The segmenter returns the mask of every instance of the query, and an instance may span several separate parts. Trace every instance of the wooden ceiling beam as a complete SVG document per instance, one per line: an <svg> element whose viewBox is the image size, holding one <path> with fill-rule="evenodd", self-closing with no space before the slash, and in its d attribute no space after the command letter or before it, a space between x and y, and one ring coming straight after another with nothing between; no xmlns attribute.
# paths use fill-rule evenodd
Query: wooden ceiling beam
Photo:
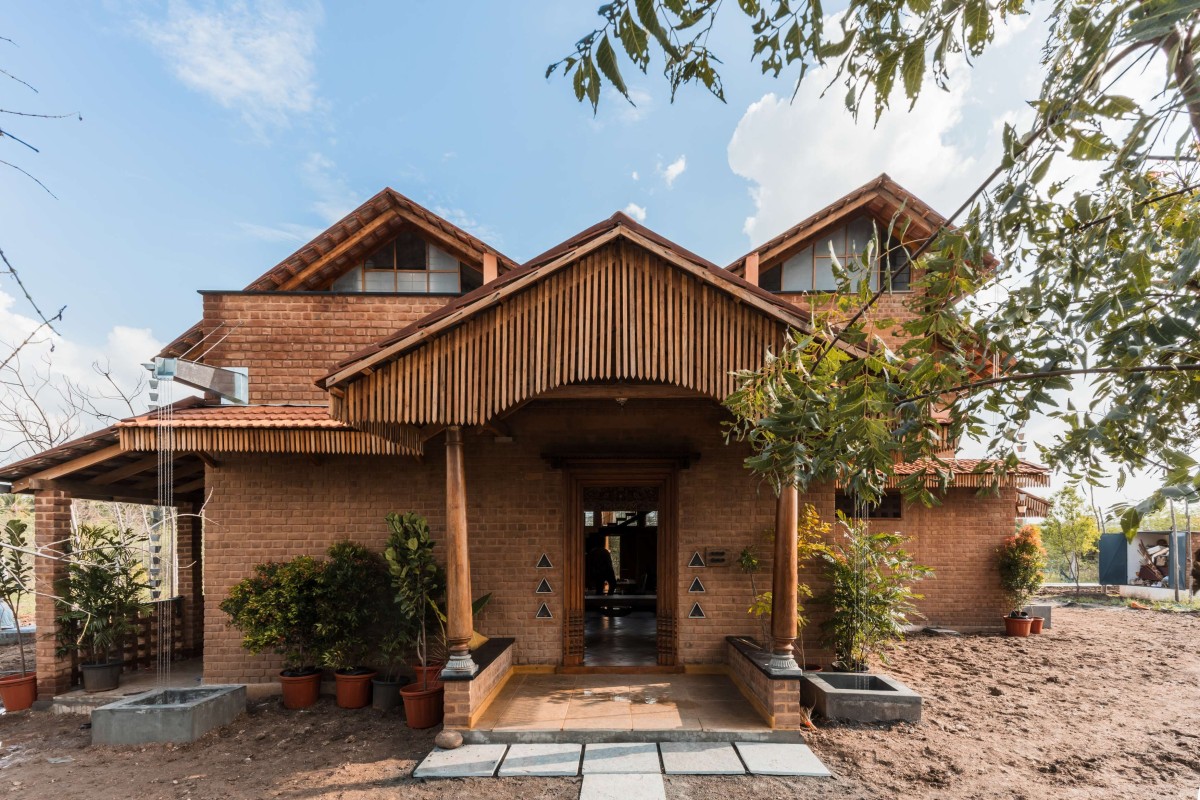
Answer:
<svg viewBox="0 0 1200 800"><path fill-rule="evenodd" d="M12 486L13 493L20 493L30 490L31 481L38 481L55 480L121 455L125 452L119 444L115 444L30 475L23 479L14 482Z"/></svg>
<svg viewBox="0 0 1200 800"><path fill-rule="evenodd" d="M106 472L87 482L99 486L111 484L131 477L152 469L156 469L158 465L158 455L152 455L137 460L124 466Z"/></svg>
<svg viewBox="0 0 1200 800"><path fill-rule="evenodd" d="M111 502L119 502L154 505L158 498L153 494L140 492L124 487L101 487L85 482L57 479L28 479L25 491L61 491L73 498Z"/></svg>

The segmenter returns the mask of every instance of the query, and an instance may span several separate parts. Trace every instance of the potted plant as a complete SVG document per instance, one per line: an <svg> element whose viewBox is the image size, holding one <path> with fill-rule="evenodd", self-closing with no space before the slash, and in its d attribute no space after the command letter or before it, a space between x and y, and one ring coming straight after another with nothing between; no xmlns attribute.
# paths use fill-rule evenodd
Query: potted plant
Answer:
<svg viewBox="0 0 1200 800"><path fill-rule="evenodd" d="M26 535L27 523L15 518L9 520L6 525L2 552L0 556L0 599L12 614L16 629L16 638L20 659L20 673L0 678L0 697L7 712L14 712L30 708L37 696L36 672L29 671L19 617L19 610L22 599L28 594L31 581L31 565L28 558L29 544Z"/></svg>
<svg viewBox="0 0 1200 800"><path fill-rule="evenodd" d="M1041 587L1047 554L1042 546L1039 529L1034 525L1027 524L1020 527L1014 535L1007 538L998 550L998 569L1002 588L1011 601L1013 609L1004 619L1006 635L1025 637L1031 632L1033 621L1023 609Z"/></svg>
<svg viewBox="0 0 1200 800"><path fill-rule="evenodd" d="M58 586L58 654L78 653L84 691L89 692L107 691L118 687L123 664L121 650L125 637L135 631L135 619L142 607L146 587L140 555L133 543L133 530L105 526L80 525L72 538L71 551L67 559L66 574Z"/></svg>
<svg viewBox="0 0 1200 800"><path fill-rule="evenodd" d="M372 707L378 710L387 711L398 707L401 703L401 688L411 682L401 671L406 664L411 646L411 635L399 625L393 625L391 630L384 630L377 646L376 662L380 668L379 674L372 680ZM395 614L394 598L389 598L393 619L400 620L399 614Z"/></svg>
<svg viewBox="0 0 1200 800"><path fill-rule="evenodd" d="M392 512L386 519L390 531L385 553L397 604L401 615L412 628L416 680L400 689L409 726L413 728L426 728L438 724L442 720L444 687L438 677L444 660L445 642L440 604L445 592L445 573L434 557L434 546L427 522L420 516L412 512L401 515Z"/></svg>
<svg viewBox="0 0 1200 800"><path fill-rule="evenodd" d="M314 624L318 614L322 577L327 563L307 556L301 556L287 562L272 562L256 565L253 574L232 587L219 607L231 617L232 624L244 633L243 646L254 655L268 649L284 657L284 668L280 673L284 707L291 709L306 708L316 703L319 693L320 673L314 663L321 650L322 642Z"/></svg>
<svg viewBox="0 0 1200 800"><path fill-rule="evenodd" d="M871 656L877 656L886 665L888 649L893 642L902 639L909 616L921 616L913 601L923 598L912 590L912 584L933 574L930 568L917 564L903 546L907 539L898 533L872 533L865 521L850 522L839 513L839 524L844 535L821 550L820 556L825 560L829 586L819 600L830 609L830 615L821 625L827 643L835 654L834 669L850 672L867 672Z"/></svg>
<svg viewBox="0 0 1200 800"><path fill-rule="evenodd" d="M322 662L334 671L337 705L343 708L362 708L370 703L371 683L377 672L364 664L371 650L370 638L380 618L380 598L388 590L388 575L383 558L360 544L346 541L333 544L328 551L328 559L322 572L315 627L323 643Z"/></svg>

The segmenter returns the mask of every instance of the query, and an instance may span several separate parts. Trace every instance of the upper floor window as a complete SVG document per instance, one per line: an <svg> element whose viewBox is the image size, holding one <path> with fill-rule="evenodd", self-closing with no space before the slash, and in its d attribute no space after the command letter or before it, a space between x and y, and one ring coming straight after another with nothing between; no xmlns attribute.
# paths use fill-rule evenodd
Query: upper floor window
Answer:
<svg viewBox="0 0 1200 800"><path fill-rule="evenodd" d="M883 255L869 269L870 275L864 275L864 267L858 260L872 240L877 229L869 217L860 217L823 235L778 266L763 272L760 278L761 288L777 292L831 292L839 289L833 266L835 256L843 270L850 270L851 285L856 287L864 278L868 278L871 290L877 290L887 274L891 276L890 287L891 291L909 291L911 279L911 265L907 251L894 238Z"/></svg>
<svg viewBox="0 0 1200 800"><path fill-rule="evenodd" d="M896 491L887 491L877 506L863 506L857 503L853 496L844 491L839 491L836 497L836 510L851 518L882 519L902 519L903 502L901 493Z"/></svg>
<svg viewBox="0 0 1200 800"><path fill-rule="evenodd" d="M337 279L331 287L333 291L426 294L461 294L479 287L482 283L481 273L410 231L406 231L371 254L359 265Z"/></svg>

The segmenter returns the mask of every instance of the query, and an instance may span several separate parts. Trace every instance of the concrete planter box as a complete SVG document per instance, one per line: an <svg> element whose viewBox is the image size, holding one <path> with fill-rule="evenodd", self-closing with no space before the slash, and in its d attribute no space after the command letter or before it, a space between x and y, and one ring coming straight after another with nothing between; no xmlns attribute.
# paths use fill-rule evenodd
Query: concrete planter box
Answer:
<svg viewBox="0 0 1200 800"><path fill-rule="evenodd" d="M158 742L192 742L214 728L228 724L246 709L246 687L242 685L213 685L183 689L172 688L151 691L97 708L91 714L92 744L122 745Z"/></svg>
<svg viewBox="0 0 1200 800"><path fill-rule="evenodd" d="M922 697L899 682L887 676L867 673L806 673L801 682L801 703L828 719L862 722L880 722L903 721L914 723L920 722Z"/></svg>

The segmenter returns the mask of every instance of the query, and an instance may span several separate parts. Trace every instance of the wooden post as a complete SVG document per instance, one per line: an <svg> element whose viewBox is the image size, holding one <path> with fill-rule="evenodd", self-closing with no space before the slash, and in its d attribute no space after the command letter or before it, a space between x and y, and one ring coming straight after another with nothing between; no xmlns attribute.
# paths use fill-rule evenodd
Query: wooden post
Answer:
<svg viewBox="0 0 1200 800"><path fill-rule="evenodd" d="M458 677L475 675L477 668L471 657L468 645L472 636L473 626L468 540L466 493L462 432L460 426L449 426L446 431L447 575L447 639L449 658L442 675Z"/></svg>
<svg viewBox="0 0 1200 800"><path fill-rule="evenodd" d="M757 286L759 283L759 272L760 258L758 253L752 253L746 256L744 266L744 277L746 281Z"/></svg>
<svg viewBox="0 0 1200 800"><path fill-rule="evenodd" d="M498 277L498 260L496 255L491 253L483 253L482 269L483 283L486 284L491 282Z"/></svg>
<svg viewBox="0 0 1200 800"><path fill-rule="evenodd" d="M798 669L793 653L795 640L797 636L798 526L798 492L795 484L788 484L781 489L777 502L777 507L772 582L772 652L769 667L772 673Z"/></svg>

